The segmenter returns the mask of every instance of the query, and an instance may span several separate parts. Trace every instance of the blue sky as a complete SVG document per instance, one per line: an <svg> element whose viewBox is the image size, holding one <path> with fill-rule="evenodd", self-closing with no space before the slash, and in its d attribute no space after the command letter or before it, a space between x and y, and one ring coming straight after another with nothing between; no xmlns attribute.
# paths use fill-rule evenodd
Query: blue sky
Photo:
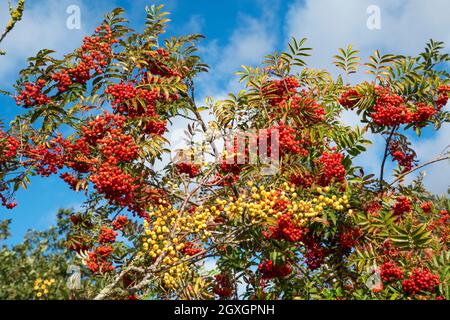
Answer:
<svg viewBox="0 0 450 320"><path fill-rule="evenodd" d="M200 0L142 1L84 0L40 0L27 3L24 19L0 46L9 53L4 57L0 57L0 88L9 89L19 70L26 65L25 59L43 48L50 48L62 53L72 50L80 44L83 36L90 34L101 21L104 14L118 5L128 10L126 16L131 22L131 26L138 29L142 26L145 16L144 6L162 2L171 13L172 22L167 35L177 35L193 33L202 33L208 38L200 44L200 52L206 63L211 65L211 73L200 76L197 82L197 93L199 102L208 95L216 99L224 98L228 92L236 91L239 87L233 74L242 64L257 65L265 54L284 49L288 40L293 36L298 38L307 37L309 45L314 48L313 55L308 61L311 67L330 68L336 72L331 65L332 57L339 47L345 47L351 42L365 58L377 48L383 53L418 54L430 37L450 44L450 20L446 17L450 9L450 2L445 0L421 1L417 0L381 1L369 0L232 0L222 1ZM54 223L57 208L80 207L85 196L70 191L66 185L56 177L46 179L34 178L28 191L20 191L17 195L18 207L10 212L0 207L0 219L13 218L12 230L13 236L7 243L15 243L21 239L28 228L43 229ZM420 159L424 161L432 158L449 144L450 126L445 126L439 133L426 135L413 141ZM434 193L446 192L450 179L449 164L441 164L427 170L425 182ZM367 154L357 161L373 170L378 169L382 145L379 137ZM78 5L81 10L81 30L66 29L66 8L70 5ZM10 98L0 95L0 118L8 123L19 110ZM365 24L370 15L366 12L368 5L376 5L380 8L381 30L369 30ZM7 23L7 0L0 0L0 28ZM352 125L358 125L358 119L353 113L343 115L343 121ZM183 123L179 122L175 125L182 129ZM365 76L358 76L357 80L363 80Z"/></svg>

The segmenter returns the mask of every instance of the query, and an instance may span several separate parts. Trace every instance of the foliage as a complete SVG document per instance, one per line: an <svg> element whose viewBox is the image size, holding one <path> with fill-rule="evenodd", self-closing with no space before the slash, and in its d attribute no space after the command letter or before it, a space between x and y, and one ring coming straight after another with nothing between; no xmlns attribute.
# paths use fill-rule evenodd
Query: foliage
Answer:
<svg viewBox="0 0 450 320"><path fill-rule="evenodd" d="M88 296L87 292L96 291L89 279L83 279L83 290L71 291L66 284L69 275L67 271L70 264L75 262L76 258L72 251L68 250L66 246L66 236L70 222L70 216L73 212L70 210L60 210L57 215L58 219L57 226L45 231L39 232L30 230L26 235L22 243L17 244L10 248L4 245L0 250L0 299L37 299L42 298L55 299L84 298ZM39 291L35 287L35 282L39 279L43 279L47 280L54 279L55 283L48 287L48 293L40 297L36 296ZM5 229L8 227L5 223Z"/></svg>

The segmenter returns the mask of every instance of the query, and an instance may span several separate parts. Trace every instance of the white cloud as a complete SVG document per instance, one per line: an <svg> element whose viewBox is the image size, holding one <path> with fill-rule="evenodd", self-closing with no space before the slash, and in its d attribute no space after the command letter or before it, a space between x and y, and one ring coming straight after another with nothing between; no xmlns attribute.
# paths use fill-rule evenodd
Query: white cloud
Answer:
<svg viewBox="0 0 450 320"><path fill-rule="evenodd" d="M183 34L201 34L205 23L205 19L203 16L195 14L195 15L190 16L189 20L186 23L182 28L179 28L182 30Z"/></svg>
<svg viewBox="0 0 450 320"><path fill-rule="evenodd" d="M223 51L223 55L218 66L218 71L228 72L239 69L242 64L259 64L264 55L270 53L274 50L276 38L275 35L270 32L270 26L267 21L263 21L244 15L240 15L239 22L239 26L232 34L229 45Z"/></svg>

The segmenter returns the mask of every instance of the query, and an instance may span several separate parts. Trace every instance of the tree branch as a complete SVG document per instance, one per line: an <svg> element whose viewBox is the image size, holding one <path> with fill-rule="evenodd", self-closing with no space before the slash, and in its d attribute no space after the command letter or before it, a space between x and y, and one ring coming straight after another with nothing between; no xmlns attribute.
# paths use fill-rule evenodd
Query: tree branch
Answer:
<svg viewBox="0 0 450 320"><path fill-rule="evenodd" d="M402 174L398 177L391 183L390 182L389 186L393 186L396 183L400 181L406 176L422 168L435 163L446 160L450 160L450 155L446 155L446 156L439 157L433 160L427 162L421 165L417 166L411 170L406 172Z"/></svg>
<svg viewBox="0 0 450 320"><path fill-rule="evenodd" d="M386 161L388 156L389 146L391 140L397 128L397 126L394 126L391 131L387 139L382 162L380 172L379 184L380 184L379 188L379 192L381 193L383 192L383 188L384 170Z"/></svg>

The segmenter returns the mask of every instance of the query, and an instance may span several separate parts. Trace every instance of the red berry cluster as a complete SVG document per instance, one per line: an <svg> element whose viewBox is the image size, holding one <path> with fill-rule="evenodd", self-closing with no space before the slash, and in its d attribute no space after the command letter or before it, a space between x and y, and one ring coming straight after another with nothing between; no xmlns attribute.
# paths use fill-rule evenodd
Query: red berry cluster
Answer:
<svg viewBox="0 0 450 320"><path fill-rule="evenodd" d="M119 206L133 206L135 203L134 191L139 187L136 184L136 179L129 174L124 172L119 168L108 163L104 163L97 169L93 173L89 178L98 192L104 194L106 199Z"/></svg>
<svg viewBox="0 0 450 320"><path fill-rule="evenodd" d="M172 95L166 96L160 92L157 88L148 89L140 88L137 91L137 97L141 98L146 104L146 111L140 110L139 109L135 111L138 115L140 114L148 116L155 116L154 105L156 100L163 100L169 102L178 100L178 95ZM129 112L134 113L131 111L127 111ZM140 107L140 105L137 106Z"/></svg>
<svg viewBox="0 0 450 320"><path fill-rule="evenodd" d="M43 88L47 81L40 79L35 84L31 83L26 83L23 91L19 95L15 97L16 102L19 106L23 104L23 107L27 108L37 106L41 106L49 104L51 100L47 95L42 93Z"/></svg>
<svg viewBox="0 0 450 320"><path fill-rule="evenodd" d="M113 250L112 246L106 244L114 243L116 240L117 233L111 229L104 226L102 226L99 234L98 241L100 245L92 251L88 253L88 256L86 260L87 267L94 273L104 273L109 272L114 270L114 268L109 260ZM83 243L82 237L78 242L76 240L77 246L71 248L78 251L79 247L78 243ZM83 247L87 247L84 244Z"/></svg>
<svg viewBox="0 0 450 320"><path fill-rule="evenodd" d="M6 134L3 130L0 129L0 165L2 165L16 156L20 145L20 143L18 140L11 136Z"/></svg>
<svg viewBox="0 0 450 320"><path fill-rule="evenodd" d="M122 114L127 113L126 106L120 106L125 102L136 97L137 93L137 89L135 87L132 83L126 83L123 82L112 85L110 85L105 91L106 94L110 94L113 98L112 104L114 108L118 108L122 107L124 108L117 111Z"/></svg>
<svg viewBox="0 0 450 320"><path fill-rule="evenodd" d="M262 279L266 279L281 278L288 276L292 272L292 268L289 263L284 262L284 263L275 264L272 260L268 260L264 262L259 263L258 270L261 274L262 276Z"/></svg>
<svg viewBox="0 0 450 320"><path fill-rule="evenodd" d="M17 203L15 202L10 202L1 192L0 195L1 205L5 207L7 209L12 209L17 206Z"/></svg>
<svg viewBox="0 0 450 320"><path fill-rule="evenodd" d="M448 234L450 230L450 216L447 210L442 210L441 213L440 223L441 233L441 243L447 243Z"/></svg>
<svg viewBox="0 0 450 320"><path fill-rule="evenodd" d="M191 178L193 178L199 175L200 173L200 171L199 166L193 163L181 162L182 163L178 163L175 165L177 173L180 174L186 174Z"/></svg>
<svg viewBox="0 0 450 320"><path fill-rule="evenodd" d="M393 207L393 211L394 215L398 217L402 217L403 215L412 211L412 207L410 202L407 197L403 196L399 197L398 197L396 202Z"/></svg>
<svg viewBox="0 0 450 320"><path fill-rule="evenodd" d="M392 282L403 279L404 275L403 270L394 263L396 262L390 261L386 261L381 265L380 272L381 277L384 282Z"/></svg>
<svg viewBox="0 0 450 320"><path fill-rule="evenodd" d="M111 46L119 41L113 38L111 30L109 26L104 25L98 27L95 31L97 35L85 37L83 40L83 44L77 52L78 57L81 61L74 67L69 69L68 72L73 79L74 82L84 84L91 79L91 71L93 70L99 74L103 73L103 68L106 67L113 54Z"/></svg>
<svg viewBox="0 0 450 320"><path fill-rule="evenodd" d="M43 145L39 145L34 148L30 146L26 152L27 156L32 160L35 167L36 173L42 176L47 177L52 174L56 174L58 170L63 168L64 164L64 159L63 150L61 146L60 147L61 138L57 138L50 141L50 148Z"/></svg>
<svg viewBox="0 0 450 320"><path fill-rule="evenodd" d="M397 141L394 140L389 143L389 148L388 148L393 160L398 162L399 166L403 168L402 172L406 172L410 171L413 167L413 166L416 161L416 153L410 148L406 146L401 144Z"/></svg>
<svg viewBox="0 0 450 320"><path fill-rule="evenodd" d="M379 200L372 200L374 201L369 201L365 206L365 211L369 214L374 215L378 215L378 214L382 207Z"/></svg>
<svg viewBox="0 0 450 320"><path fill-rule="evenodd" d="M349 109L353 109L359 100L360 98L360 94L354 89L349 89L348 91L344 92L341 96L339 100L339 103L344 107Z"/></svg>
<svg viewBox="0 0 450 320"><path fill-rule="evenodd" d="M239 178L243 165L240 163L238 163L238 156L239 154L237 137L235 137L233 141L233 152L230 154L228 154L222 158L219 167L219 171L216 175L216 178L209 182L210 185L214 185L216 184L225 186L228 185L233 185ZM247 147L245 151L247 155ZM226 144L231 143L230 141Z"/></svg>
<svg viewBox="0 0 450 320"><path fill-rule="evenodd" d="M439 110L448 103L448 93L450 90L450 86L448 85L442 85L438 87L438 97L435 102L438 109Z"/></svg>
<svg viewBox="0 0 450 320"><path fill-rule="evenodd" d="M88 253L88 257L86 263L89 269L94 273L103 273L115 270L109 259L113 251L112 245L107 245L115 242L117 235L119 234L112 229L105 226L102 226L100 230L98 238L99 246L92 251ZM113 221L113 226L115 230L121 229L128 221L127 216L118 216L114 222Z"/></svg>
<svg viewBox="0 0 450 320"><path fill-rule="evenodd" d="M84 84L90 80L91 78L91 69L88 64L84 63L86 62L81 61L76 67L68 69L68 72L72 78L73 78L76 83Z"/></svg>
<svg viewBox="0 0 450 320"><path fill-rule="evenodd" d="M72 190L76 190L76 186L77 186L80 180L71 174L69 173L62 173L60 176L70 187Z"/></svg>
<svg viewBox="0 0 450 320"><path fill-rule="evenodd" d="M438 111L433 106L427 105L424 103L418 103L416 110L412 115L412 122L416 124L417 127L421 127L425 126L425 122L432 118Z"/></svg>
<svg viewBox="0 0 450 320"><path fill-rule="evenodd" d="M313 271L321 267L325 260L329 252L327 248L322 245L320 239L315 236L310 236L312 235L307 234L302 240L305 246L305 252L304 256L305 258L305 262L309 269Z"/></svg>
<svg viewBox="0 0 450 320"><path fill-rule="evenodd" d="M50 150L42 149L46 158L40 160L46 164L49 163L49 168L45 167L45 174L54 173L65 165L78 173L78 177L68 173L60 175L73 189L78 183L82 174L89 174L87 180L91 181L98 192L103 193L108 200L115 205L126 206L133 211L139 211L136 191L139 186L138 180L121 169L121 164L134 161L137 157L138 149L130 135L124 133L124 117L120 115L114 115L104 112L104 116L98 116L81 129L81 137L73 143L59 138L57 140L58 146ZM48 153L55 156L49 161L44 161L49 157ZM38 166L38 170L42 171Z"/></svg>
<svg viewBox="0 0 450 320"><path fill-rule="evenodd" d="M99 236L98 241L103 244L106 243L113 243L116 241L117 233L111 229L104 226L102 226Z"/></svg>
<svg viewBox="0 0 450 320"><path fill-rule="evenodd" d="M291 215L287 214L283 214L282 216L278 218L277 223L277 227L273 226L269 228L268 232L263 232L263 235L268 239L272 239L283 240L291 242L296 242L300 241L302 237L303 231L302 229L298 227L293 223Z"/></svg>
<svg viewBox="0 0 450 320"><path fill-rule="evenodd" d="M413 166L414 158L415 160L415 155L410 153L408 154L402 151L398 150L392 151L391 152L391 153L393 160L398 162L400 166L404 168L402 172L407 172L411 170Z"/></svg>
<svg viewBox="0 0 450 320"><path fill-rule="evenodd" d="M215 178L208 183L208 185L229 186L231 186L239 180L239 174L237 173L233 173L233 171L238 171L234 169L241 166L239 165L234 164L236 165L222 163L219 168L221 172L217 173ZM240 173L240 168L239 170Z"/></svg>
<svg viewBox="0 0 450 320"><path fill-rule="evenodd" d="M101 26L96 29L96 35L84 38L82 47L77 52L77 57L80 61L73 68L63 69L52 74L51 79L55 82L59 92L65 92L70 85L74 83L84 84L92 78L91 71L93 70L100 75L103 71L103 69L114 54L110 46L118 41L112 37L112 33L109 26ZM35 83L26 83L24 88L15 99L18 105L22 105L26 108L37 106L42 106L51 103L51 98L42 92L44 87L47 83L45 79L40 79Z"/></svg>
<svg viewBox="0 0 450 320"><path fill-rule="evenodd" d="M422 127L426 125L426 121L430 120L447 102L448 99L447 92L450 87L444 86L440 86L438 90L439 96L436 102L437 108L436 108L431 105L427 105L420 101L415 108L411 109L401 96L392 93L389 88L384 88L380 86L376 86L374 89L375 93L375 104L370 114L375 124L382 126L398 126L404 124L413 124L417 127ZM362 96L354 89L350 89L342 94L339 100L340 104L346 108L353 109Z"/></svg>
<svg viewBox="0 0 450 320"><path fill-rule="evenodd" d="M284 212L290 204L290 203L288 200L280 199L281 193L278 189L274 194L269 197L270 201L274 201L275 203L275 205L271 208L276 212Z"/></svg>
<svg viewBox="0 0 450 320"><path fill-rule="evenodd" d="M113 250L111 246L100 246L95 249L95 251L88 253L87 266L93 273L104 273L115 270L108 258L111 254Z"/></svg>
<svg viewBox="0 0 450 320"><path fill-rule="evenodd" d="M304 171L302 172L297 172L293 174L290 175L289 180L293 184L298 187L308 188L313 184L315 180L312 174L308 172Z"/></svg>
<svg viewBox="0 0 450 320"><path fill-rule="evenodd" d="M287 154L297 154L304 157L307 156L308 152L303 146L304 141L296 139L296 130L293 128L286 125L282 123L281 124L270 129L268 135L270 138L272 130L278 130L279 137L278 140L269 144L273 147L279 147L280 157Z"/></svg>
<svg viewBox="0 0 450 320"><path fill-rule="evenodd" d="M228 275L224 274L219 274L215 276L215 284L213 290L214 293L222 298L222 299L231 297L234 291L233 285Z"/></svg>
<svg viewBox="0 0 450 320"><path fill-rule="evenodd" d="M308 123L315 123L323 120L326 113L325 109L321 105L317 103L313 96L305 90L297 91L300 86L300 84L295 77L290 77L277 80L271 80L269 85L262 90L267 92L270 104L274 107L274 113L269 116L273 119L277 116L281 118L286 113L291 116L301 116L305 124Z"/></svg>
<svg viewBox="0 0 450 320"><path fill-rule="evenodd" d="M61 144L65 152L65 165L70 168L79 173L87 173L91 171L93 166L100 161L96 158L92 158L90 149L90 145L87 143L85 138L80 138L73 142L73 143L68 140L64 140Z"/></svg>
<svg viewBox="0 0 450 320"><path fill-rule="evenodd" d="M433 274L427 269L419 269L415 268L411 276L407 279L403 281L402 285L403 289L406 293L410 295L414 295L421 291L433 292L439 286L440 282L439 276Z"/></svg>
<svg viewBox="0 0 450 320"><path fill-rule="evenodd" d="M151 120L145 125L144 132L147 134L152 134L161 136L162 135L166 132L167 128L166 129L167 123L167 121L163 120Z"/></svg>
<svg viewBox="0 0 450 320"><path fill-rule="evenodd" d="M125 120L125 117L118 115L114 115L104 111L104 115L98 116L93 120L88 122L87 126L82 126L82 136L88 144L92 145L96 145L98 140L103 138L109 131L110 129L117 128L122 128L123 124Z"/></svg>
<svg viewBox="0 0 450 320"><path fill-rule="evenodd" d="M395 126L408 123L412 121L412 116L407 107L403 98L402 97L391 93L389 89L380 87L376 87L375 91L377 95L376 101L371 114L370 114L375 124L382 126Z"/></svg>
<svg viewBox="0 0 450 320"><path fill-rule="evenodd" d="M120 162L129 162L137 158L138 153L137 152L138 148L134 143L133 138L129 135L123 134L121 129L110 129L108 135L97 141L97 143L99 150L107 160L107 162L114 165Z"/></svg>
<svg viewBox="0 0 450 320"><path fill-rule="evenodd" d="M342 182L345 180L345 176L346 172L344 167L342 164L343 159L343 155L339 153L333 152L324 152L320 158L319 157L319 162L321 166L321 173L318 182L321 186L328 186L332 181L338 182Z"/></svg>
<svg viewBox="0 0 450 320"><path fill-rule="evenodd" d="M288 99L290 95L296 94L298 88L300 87L300 83L298 81L295 77L290 77L277 80L271 80L270 84L268 87L268 93L271 97L270 101L272 105L277 106Z"/></svg>
<svg viewBox="0 0 450 320"><path fill-rule="evenodd" d="M113 250L111 246L101 246L96 249L97 254L103 258L105 258L109 256L111 254Z"/></svg>
<svg viewBox="0 0 450 320"><path fill-rule="evenodd" d="M203 250L200 248L196 248L194 243L190 242L186 242L184 246L181 251L184 255L191 256L201 253Z"/></svg>
<svg viewBox="0 0 450 320"><path fill-rule="evenodd" d="M63 69L62 71L54 73L51 77L53 81L54 80L57 83L58 91L62 92L66 91L69 86L72 85L72 81L69 75L67 70Z"/></svg>
<svg viewBox="0 0 450 320"><path fill-rule="evenodd" d="M428 202L426 202L420 205L420 207L423 211L425 213L430 213L433 207L433 203L430 201Z"/></svg>
<svg viewBox="0 0 450 320"><path fill-rule="evenodd" d="M142 116L149 117L156 117L156 113L154 109L155 100L163 98L162 97L156 88L151 90L145 89L136 89L133 83L125 83L121 83L112 85L107 88L105 92L113 97L112 105L115 110L122 115L126 115L131 118L142 117ZM140 98L145 104L138 101L135 103L129 103L130 100L136 98Z"/></svg>
<svg viewBox="0 0 450 320"><path fill-rule="evenodd" d="M350 251L357 243L360 238L361 238L362 234L361 230L358 228L348 227L338 233L338 243L341 249L345 251Z"/></svg>
<svg viewBox="0 0 450 320"><path fill-rule="evenodd" d="M433 219L428 228L429 229L427 230L440 232L440 237L441 237L440 241L443 245L447 243L448 234L450 231L450 215L449 215L447 210L441 210L440 214L440 218L438 220L437 218Z"/></svg>
<svg viewBox="0 0 450 320"><path fill-rule="evenodd" d="M128 217L123 215L119 215L112 223L114 231L115 230L121 230L128 222Z"/></svg>

